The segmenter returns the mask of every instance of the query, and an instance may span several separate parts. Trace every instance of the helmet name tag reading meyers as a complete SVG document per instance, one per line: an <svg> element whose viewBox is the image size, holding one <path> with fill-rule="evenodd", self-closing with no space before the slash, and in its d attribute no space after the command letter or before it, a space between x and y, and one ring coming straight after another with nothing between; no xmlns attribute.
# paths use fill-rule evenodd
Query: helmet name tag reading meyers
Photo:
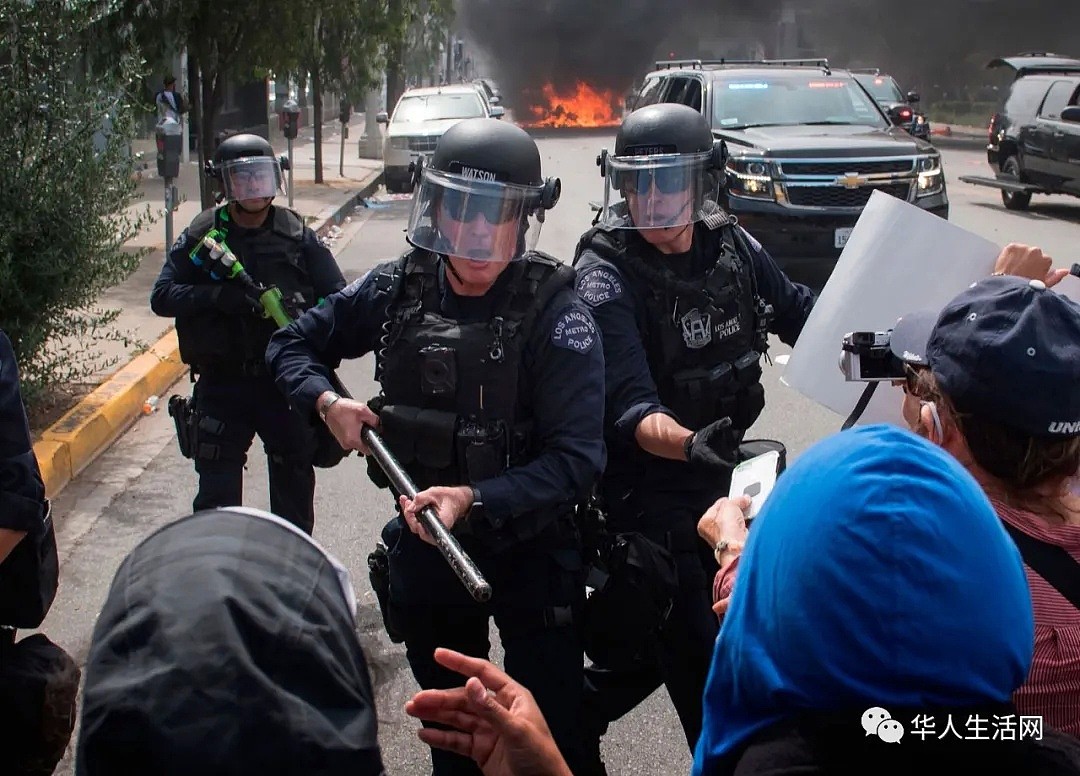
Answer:
<svg viewBox="0 0 1080 776"><path fill-rule="evenodd" d="M614 153L602 152L597 161L605 181L603 208L600 222L604 227L641 230L680 227L700 221L715 208L726 155L723 142L714 140L706 120L700 113L686 106L671 103L644 107L630 114L624 121L616 138Z"/></svg>
<svg viewBox="0 0 1080 776"><path fill-rule="evenodd" d="M406 238L413 246L440 254L478 261L506 261L520 257L535 247L545 211L557 202L560 186L558 179L542 178L539 152L533 139L522 129L494 119L480 118L461 121L441 136L429 164L419 159L420 173Z"/></svg>

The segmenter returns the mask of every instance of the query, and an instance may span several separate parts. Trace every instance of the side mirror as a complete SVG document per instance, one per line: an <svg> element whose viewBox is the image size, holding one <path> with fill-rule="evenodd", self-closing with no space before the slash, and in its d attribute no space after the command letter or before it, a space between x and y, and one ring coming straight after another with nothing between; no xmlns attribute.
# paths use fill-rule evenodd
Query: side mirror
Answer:
<svg viewBox="0 0 1080 776"><path fill-rule="evenodd" d="M1063 109L1061 113L1061 118L1063 121L1080 123L1080 106L1070 106Z"/></svg>
<svg viewBox="0 0 1080 776"><path fill-rule="evenodd" d="M376 118L377 123L382 124L389 124L389 117L387 111L381 111L377 113Z"/></svg>
<svg viewBox="0 0 1080 776"><path fill-rule="evenodd" d="M912 104L920 102L920 96L917 92L909 91L906 96L907 101Z"/></svg>
<svg viewBox="0 0 1080 776"><path fill-rule="evenodd" d="M505 114L505 108L496 105L491 108L490 117L497 119L501 119Z"/></svg>
<svg viewBox="0 0 1080 776"><path fill-rule="evenodd" d="M887 112L893 124L898 125L905 125L911 122L913 117L913 111L908 105L899 105L888 109Z"/></svg>

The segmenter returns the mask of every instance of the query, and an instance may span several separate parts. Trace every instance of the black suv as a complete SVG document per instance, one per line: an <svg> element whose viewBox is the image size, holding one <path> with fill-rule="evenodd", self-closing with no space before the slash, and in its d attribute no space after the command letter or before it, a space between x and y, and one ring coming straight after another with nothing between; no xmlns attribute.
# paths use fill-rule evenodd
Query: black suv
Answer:
<svg viewBox="0 0 1080 776"><path fill-rule="evenodd" d="M876 68L850 70L855 78L879 105L883 108L894 124L904 127L913 136L928 140L930 136L930 126L925 115L913 107L920 101L920 95L913 91L904 93L895 79L890 75L883 73Z"/></svg>
<svg viewBox="0 0 1080 776"><path fill-rule="evenodd" d="M874 190L879 190L946 218L949 206L940 154L928 143L914 137L893 123L848 71L831 71L826 60L678 61L656 62L656 69L648 74L631 108L664 102L685 103L706 115L715 136L724 140L729 150L728 181L720 202L756 237L785 270L816 285L817 276L830 274L855 224Z"/></svg>
<svg viewBox="0 0 1080 776"><path fill-rule="evenodd" d="M1012 211L1028 208L1033 194L1069 194L1080 197L1080 60L1044 53L1027 53L992 60L987 67L1011 67L1016 73L1002 108L991 119L988 131L987 158L996 175L995 179L964 175L961 181L1000 188L1004 206Z"/></svg>

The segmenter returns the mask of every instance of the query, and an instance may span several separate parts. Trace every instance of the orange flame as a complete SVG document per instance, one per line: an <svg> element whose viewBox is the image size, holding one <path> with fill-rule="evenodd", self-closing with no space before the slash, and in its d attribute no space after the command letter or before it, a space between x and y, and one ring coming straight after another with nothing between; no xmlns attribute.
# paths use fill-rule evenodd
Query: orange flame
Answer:
<svg viewBox="0 0 1080 776"><path fill-rule="evenodd" d="M622 96L612 90L597 90L585 83L578 82L573 91L558 93L552 84L545 84L538 95L534 94L527 109L530 116L520 123L527 127L606 127L620 125L622 116Z"/></svg>

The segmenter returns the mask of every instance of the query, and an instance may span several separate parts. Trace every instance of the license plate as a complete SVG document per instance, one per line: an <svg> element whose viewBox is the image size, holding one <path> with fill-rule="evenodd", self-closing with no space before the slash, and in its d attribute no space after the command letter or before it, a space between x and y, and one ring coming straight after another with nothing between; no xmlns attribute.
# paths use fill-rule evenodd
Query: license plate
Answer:
<svg viewBox="0 0 1080 776"><path fill-rule="evenodd" d="M848 241L853 230L853 226L852 228L839 228L835 230L834 243L836 248L844 248Z"/></svg>

